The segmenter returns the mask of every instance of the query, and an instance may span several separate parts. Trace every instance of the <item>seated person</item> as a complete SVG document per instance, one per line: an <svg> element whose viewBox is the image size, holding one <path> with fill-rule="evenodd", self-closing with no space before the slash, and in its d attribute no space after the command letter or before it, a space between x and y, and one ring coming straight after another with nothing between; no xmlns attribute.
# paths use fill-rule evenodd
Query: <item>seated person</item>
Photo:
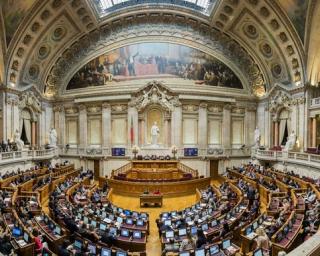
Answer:
<svg viewBox="0 0 320 256"><path fill-rule="evenodd" d="M160 195L161 194L159 189L157 189L152 193L155 195Z"/></svg>
<svg viewBox="0 0 320 256"><path fill-rule="evenodd" d="M43 250L43 246L44 247L40 237L39 232L36 228L35 230L34 228L33 233L35 245L35 251L37 254L41 254Z"/></svg>
<svg viewBox="0 0 320 256"><path fill-rule="evenodd" d="M183 239L180 245L179 251L185 251L194 249L195 245L194 241L193 240L190 235L190 234L185 238Z"/></svg>

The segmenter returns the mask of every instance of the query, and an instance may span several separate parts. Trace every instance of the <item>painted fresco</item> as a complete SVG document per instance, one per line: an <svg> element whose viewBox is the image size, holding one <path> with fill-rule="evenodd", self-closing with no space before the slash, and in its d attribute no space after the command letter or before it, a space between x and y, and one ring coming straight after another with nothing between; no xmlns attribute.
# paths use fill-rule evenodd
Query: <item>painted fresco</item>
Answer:
<svg viewBox="0 0 320 256"><path fill-rule="evenodd" d="M303 43L304 41L305 27L308 8L308 3L309 5L310 0L279 0L280 3L287 13L292 22L296 29L302 41Z"/></svg>
<svg viewBox="0 0 320 256"><path fill-rule="evenodd" d="M28 11L35 1L36 0L0 0L2 7L3 14L6 32L6 41L8 46L15 32L23 19L26 15Z"/></svg>
<svg viewBox="0 0 320 256"><path fill-rule="evenodd" d="M111 51L96 58L85 65L77 72L68 84L67 89L73 89L84 88L90 86L106 85L127 80L153 78L178 78L188 80L194 80L196 84L204 84L208 85L242 89L243 87L239 79L232 70L220 61L213 57L196 49L180 45L168 43L141 43L127 46Z"/></svg>

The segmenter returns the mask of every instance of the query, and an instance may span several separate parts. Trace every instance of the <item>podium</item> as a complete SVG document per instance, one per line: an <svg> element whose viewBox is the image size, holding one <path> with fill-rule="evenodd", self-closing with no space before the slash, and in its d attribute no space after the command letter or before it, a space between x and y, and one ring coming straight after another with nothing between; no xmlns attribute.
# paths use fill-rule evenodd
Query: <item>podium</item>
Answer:
<svg viewBox="0 0 320 256"><path fill-rule="evenodd" d="M160 194L141 194L140 197L140 207L150 206L157 207L162 207L163 196Z"/></svg>

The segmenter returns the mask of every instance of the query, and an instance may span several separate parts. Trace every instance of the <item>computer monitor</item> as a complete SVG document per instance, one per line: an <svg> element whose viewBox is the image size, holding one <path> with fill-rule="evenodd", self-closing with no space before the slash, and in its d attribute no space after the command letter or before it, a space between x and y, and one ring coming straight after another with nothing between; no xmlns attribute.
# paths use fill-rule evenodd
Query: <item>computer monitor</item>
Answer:
<svg viewBox="0 0 320 256"><path fill-rule="evenodd" d="M181 252L180 251L179 256L190 256L190 252Z"/></svg>
<svg viewBox="0 0 320 256"><path fill-rule="evenodd" d="M174 231L166 231L165 234L166 238L173 238L174 236Z"/></svg>
<svg viewBox="0 0 320 256"><path fill-rule="evenodd" d="M25 242L27 242L28 244L29 240L29 237L28 233L24 232L24 235L23 235Z"/></svg>
<svg viewBox="0 0 320 256"><path fill-rule="evenodd" d="M252 233L252 226L251 225L245 229L245 235L247 236Z"/></svg>
<svg viewBox="0 0 320 256"><path fill-rule="evenodd" d="M112 253L111 249L107 248L101 248L101 256L111 256L112 254Z"/></svg>
<svg viewBox="0 0 320 256"><path fill-rule="evenodd" d="M289 228L287 224L283 229L284 234L286 235L289 231Z"/></svg>
<svg viewBox="0 0 320 256"><path fill-rule="evenodd" d="M140 219L139 218L136 222L136 225L139 226L143 226L144 225L144 221Z"/></svg>
<svg viewBox="0 0 320 256"><path fill-rule="evenodd" d="M114 215L113 214L109 214L108 217L108 219L113 220L114 220Z"/></svg>
<svg viewBox="0 0 320 256"><path fill-rule="evenodd" d="M147 214L145 213L141 213L140 216L140 218L145 219L147 219Z"/></svg>
<svg viewBox="0 0 320 256"><path fill-rule="evenodd" d="M171 225L171 220L168 219L164 221L164 225L169 226Z"/></svg>
<svg viewBox="0 0 320 256"><path fill-rule="evenodd" d="M95 228L96 228L97 224L98 223L94 220L92 220L90 224Z"/></svg>
<svg viewBox="0 0 320 256"><path fill-rule="evenodd" d="M82 217L81 213L78 213L77 217L78 219L82 219Z"/></svg>
<svg viewBox="0 0 320 256"><path fill-rule="evenodd" d="M276 239L275 239L277 243L281 242L283 238L284 237L283 232L279 232L276 237Z"/></svg>
<svg viewBox="0 0 320 256"><path fill-rule="evenodd" d="M121 229L121 236L128 237L129 237L129 230L125 229Z"/></svg>
<svg viewBox="0 0 320 256"><path fill-rule="evenodd" d="M168 218L168 214L169 215L166 211L165 213L162 213L162 217L164 218Z"/></svg>
<svg viewBox="0 0 320 256"><path fill-rule="evenodd" d="M171 216L175 217L177 214L176 210L175 212L174 210L172 213L171 211Z"/></svg>
<svg viewBox="0 0 320 256"><path fill-rule="evenodd" d="M133 238L136 239L141 239L142 236L142 232L140 231L133 231Z"/></svg>
<svg viewBox="0 0 320 256"><path fill-rule="evenodd" d="M181 228L183 229L179 229L178 232L179 236L186 236L187 232L186 228Z"/></svg>
<svg viewBox="0 0 320 256"><path fill-rule="evenodd" d="M49 227L52 231L53 229L54 231L55 227L54 223L50 221L49 223Z"/></svg>
<svg viewBox="0 0 320 256"><path fill-rule="evenodd" d="M20 228L18 227L14 227L12 231L13 236L16 237L21 236L22 232Z"/></svg>
<svg viewBox="0 0 320 256"><path fill-rule="evenodd" d="M191 229L191 234L193 235L197 234L197 227L196 226L192 226Z"/></svg>
<svg viewBox="0 0 320 256"><path fill-rule="evenodd" d="M133 211L132 213L132 217L137 217L138 216L138 212Z"/></svg>
<svg viewBox="0 0 320 256"><path fill-rule="evenodd" d="M263 253L261 248L256 250L255 250L253 254L253 256L263 256Z"/></svg>
<svg viewBox="0 0 320 256"><path fill-rule="evenodd" d="M211 227L213 227L217 226L218 222L217 224L217 220L213 220L211 223Z"/></svg>
<svg viewBox="0 0 320 256"><path fill-rule="evenodd" d="M104 210L101 214L102 219L103 218L106 218L106 214L107 215L105 211Z"/></svg>
<svg viewBox="0 0 320 256"><path fill-rule="evenodd" d="M124 214L127 216L130 216L131 215L131 211L129 210L124 210Z"/></svg>
<svg viewBox="0 0 320 256"><path fill-rule="evenodd" d="M47 225L48 221L48 217L46 215L44 218L44 221ZM80 215L81 217L81 214Z"/></svg>
<svg viewBox="0 0 320 256"><path fill-rule="evenodd" d="M226 249L231 246L231 242L230 239L226 239L228 240L224 240L222 243L222 248L225 249Z"/></svg>
<svg viewBox="0 0 320 256"><path fill-rule="evenodd" d="M220 251L219 246L220 245L214 245L209 248L209 252L210 256L212 256Z"/></svg>
<svg viewBox="0 0 320 256"><path fill-rule="evenodd" d="M259 223L255 222L251 225L253 226L253 230L256 230L258 228L258 224Z"/></svg>
<svg viewBox="0 0 320 256"><path fill-rule="evenodd" d="M263 217L260 217L258 220L259 225L261 225L263 222Z"/></svg>
<svg viewBox="0 0 320 256"><path fill-rule="evenodd" d="M196 250L195 251L195 256L205 256L205 249L198 249Z"/></svg>
<svg viewBox="0 0 320 256"><path fill-rule="evenodd" d="M54 233L58 235L61 235L61 228L58 226L56 226L54 230Z"/></svg>
<svg viewBox="0 0 320 256"><path fill-rule="evenodd" d="M91 254L96 255L96 245L89 243L88 245L88 249L90 253Z"/></svg>
<svg viewBox="0 0 320 256"><path fill-rule="evenodd" d="M126 219L126 224L128 225L132 225L133 223L133 219L129 218Z"/></svg>
<svg viewBox="0 0 320 256"><path fill-rule="evenodd" d="M118 208L118 212L121 213L123 213L123 209L122 208Z"/></svg>
<svg viewBox="0 0 320 256"><path fill-rule="evenodd" d="M103 231L107 230L106 229L106 224L100 223L99 229Z"/></svg>
<svg viewBox="0 0 320 256"><path fill-rule="evenodd" d="M89 217L84 217L83 219L83 223L86 224L88 224L89 219L87 218Z"/></svg>
<svg viewBox="0 0 320 256"><path fill-rule="evenodd" d="M207 231L208 229L208 224L206 223L201 226L201 227L203 231Z"/></svg>
<svg viewBox="0 0 320 256"><path fill-rule="evenodd" d="M127 256L127 253L123 251L116 251L116 256Z"/></svg>
<svg viewBox="0 0 320 256"><path fill-rule="evenodd" d="M80 240L75 240L74 245L75 248L81 250L82 246L82 241Z"/></svg>
<svg viewBox="0 0 320 256"><path fill-rule="evenodd" d="M123 218L121 217L117 217L117 220L115 220L119 223L122 223L123 222Z"/></svg>
<svg viewBox="0 0 320 256"><path fill-rule="evenodd" d="M115 227L110 227L109 232L115 235L117 234L117 228Z"/></svg>

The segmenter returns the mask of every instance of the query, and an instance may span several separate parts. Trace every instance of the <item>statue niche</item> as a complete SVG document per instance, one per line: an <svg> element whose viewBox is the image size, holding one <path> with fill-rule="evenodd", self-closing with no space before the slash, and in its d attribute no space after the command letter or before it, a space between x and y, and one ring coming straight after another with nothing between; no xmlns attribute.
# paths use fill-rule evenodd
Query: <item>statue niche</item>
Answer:
<svg viewBox="0 0 320 256"><path fill-rule="evenodd" d="M156 81L154 81L149 83L144 87L137 92L132 98L130 105L136 107L137 111L138 110L140 122L139 123L139 129L140 145L153 148L162 148L169 144L169 120L170 114L174 109L175 106L179 105L179 101L178 96L174 95L167 87Z"/></svg>

